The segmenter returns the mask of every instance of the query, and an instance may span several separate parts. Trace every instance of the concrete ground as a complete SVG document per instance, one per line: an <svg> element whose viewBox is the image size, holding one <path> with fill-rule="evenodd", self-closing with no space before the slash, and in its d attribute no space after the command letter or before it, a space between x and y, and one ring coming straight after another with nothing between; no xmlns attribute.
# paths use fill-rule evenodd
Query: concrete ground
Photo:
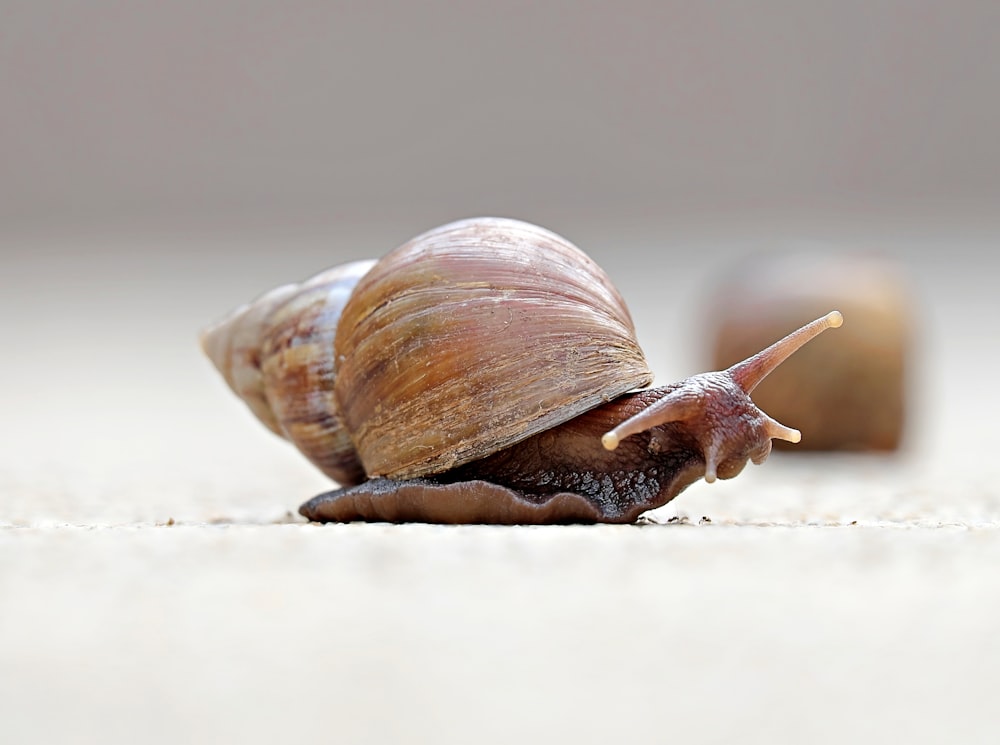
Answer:
<svg viewBox="0 0 1000 745"><path fill-rule="evenodd" d="M297 455L258 427L196 353L196 328L242 299L303 272L279 273L263 258L218 292L211 284L225 266L178 238L146 242L141 259L130 254L131 240L87 244L76 253L54 238L10 240L4 299L12 357L6 358L0 497L0 724L3 742L269 742L321 737L339 742L682 741L705 742L996 742L1000 731L1000 578L1000 499L991 425L998 408L988 380L994 335L988 272L972 272L962 285L942 282L942 267L977 256L999 234L964 236L957 248L938 233L923 244L909 233L898 244L944 247L913 263L923 335L914 383L913 428L906 452L894 457L776 455L729 483L698 484L636 526L522 528L307 524L292 514L299 501L328 486ZM618 271L633 306L642 338L657 337L659 312L654 277ZM654 342L654 366L668 377L695 371L690 357L665 365L666 353ZM61 262L45 264L49 244Z"/></svg>

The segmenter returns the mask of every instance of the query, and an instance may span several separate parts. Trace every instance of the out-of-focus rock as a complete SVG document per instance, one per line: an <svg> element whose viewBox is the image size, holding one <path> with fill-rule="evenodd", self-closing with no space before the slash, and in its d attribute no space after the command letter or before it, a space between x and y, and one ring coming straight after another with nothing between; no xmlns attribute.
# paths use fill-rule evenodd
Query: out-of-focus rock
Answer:
<svg viewBox="0 0 1000 745"><path fill-rule="evenodd" d="M758 351L811 319L835 309L844 313L844 326L809 343L760 384L752 396L760 408L779 421L802 431L802 443L791 446L776 442L774 446L792 450L816 450L891 451L900 446L906 419L906 375L911 356L911 321L914 315L911 296L901 266L885 257L857 254L776 253L746 257L710 294L710 332L714 369L724 368Z"/></svg>

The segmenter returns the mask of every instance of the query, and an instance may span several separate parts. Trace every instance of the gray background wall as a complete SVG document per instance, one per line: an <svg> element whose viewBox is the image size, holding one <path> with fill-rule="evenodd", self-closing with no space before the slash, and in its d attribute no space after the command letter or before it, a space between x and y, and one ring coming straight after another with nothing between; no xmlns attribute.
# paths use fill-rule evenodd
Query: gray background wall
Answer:
<svg viewBox="0 0 1000 745"><path fill-rule="evenodd" d="M0 215L4 227L120 223L125 220L174 225L221 221L239 228L249 221L317 222L332 229L346 221L433 220L486 210L548 218L582 213L604 219L640 216L654 221L691 210L872 208L991 199L1000 187L998 35L1000 10L995 2L878 0L871 2L465 2L389 3L304 2L4 2L0 6L0 144L4 175L0 183Z"/></svg>

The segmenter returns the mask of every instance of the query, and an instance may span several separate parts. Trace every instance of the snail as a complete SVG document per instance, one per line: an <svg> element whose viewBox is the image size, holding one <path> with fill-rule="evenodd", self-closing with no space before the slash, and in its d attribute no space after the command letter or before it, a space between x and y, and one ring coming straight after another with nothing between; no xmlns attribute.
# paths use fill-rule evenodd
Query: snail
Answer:
<svg viewBox="0 0 1000 745"><path fill-rule="evenodd" d="M837 310L808 324L758 354L723 371L704 373L655 389L625 302L604 271L566 239L535 225L505 218L476 218L451 223L419 235L377 261L361 261L328 270L300 284L282 286L241 307L201 334L202 347L231 387L267 427L288 440L341 487L305 502L299 512L309 520L520 524L525 523L632 522L643 512L663 505L701 477L709 482L735 477L749 461L760 465L770 453L772 438L798 442L801 435L758 410L748 395L769 372L810 339L843 321Z"/></svg>

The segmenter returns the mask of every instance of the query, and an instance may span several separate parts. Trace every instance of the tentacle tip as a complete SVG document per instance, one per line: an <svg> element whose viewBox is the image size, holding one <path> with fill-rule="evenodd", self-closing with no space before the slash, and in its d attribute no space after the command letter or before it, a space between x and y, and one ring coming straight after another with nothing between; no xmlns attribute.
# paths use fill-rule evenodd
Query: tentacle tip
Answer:
<svg viewBox="0 0 1000 745"><path fill-rule="evenodd" d="M840 311L834 310L827 314L825 318L826 323L829 328L839 328L843 323L843 316Z"/></svg>
<svg viewBox="0 0 1000 745"><path fill-rule="evenodd" d="M766 419L766 433L769 438L783 440L794 444L801 441L801 431L788 427L765 415Z"/></svg>
<svg viewBox="0 0 1000 745"><path fill-rule="evenodd" d="M601 439L602 444L605 449L611 451L616 449L620 443L620 439L616 433L611 431L604 434Z"/></svg>

